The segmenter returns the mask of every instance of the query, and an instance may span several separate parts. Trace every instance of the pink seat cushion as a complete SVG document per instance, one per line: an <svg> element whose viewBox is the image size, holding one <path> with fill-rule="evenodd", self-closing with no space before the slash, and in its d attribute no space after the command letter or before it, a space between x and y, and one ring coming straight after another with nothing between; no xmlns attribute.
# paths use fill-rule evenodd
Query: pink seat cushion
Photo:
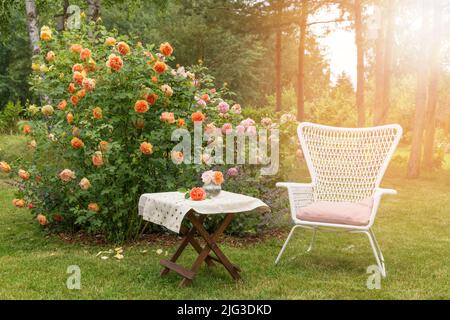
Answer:
<svg viewBox="0 0 450 320"><path fill-rule="evenodd" d="M321 201L313 203L300 209L297 214L297 218L303 221L325 223L339 224L357 226L365 226L369 224L369 222L373 204L373 198L368 198L358 203L346 202L331 202Z"/></svg>

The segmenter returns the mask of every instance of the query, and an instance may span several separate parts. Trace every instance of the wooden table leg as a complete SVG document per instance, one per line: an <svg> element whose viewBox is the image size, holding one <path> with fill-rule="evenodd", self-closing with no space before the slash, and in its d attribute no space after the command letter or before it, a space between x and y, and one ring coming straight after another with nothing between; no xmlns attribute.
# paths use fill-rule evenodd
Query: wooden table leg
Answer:
<svg viewBox="0 0 450 320"><path fill-rule="evenodd" d="M189 213L187 216L196 230L203 238L206 242L205 246L197 258L192 266L190 271L195 275L199 270L204 260L208 257L211 250L215 253L217 257L217 261L221 263L228 271L235 280L240 279L239 268L233 265L218 247L216 241L219 237L225 230L231 222L233 218L234 214L228 214L213 235L210 235L205 229L201 220L195 217L194 213ZM184 277L184 279L180 282L179 286L183 287L187 285L191 282L193 277Z"/></svg>
<svg viewBox="0 0 450 320"><path fill-rule="evenodd" d="M198 253L202 252L202 247L194 237L196 233L196 229L194 226L190 229L183 227L182 232L184 235L184 237L178 248L169 261L173 263L177 263L176 262L186 248L188 244L191 244ZM205 260L208 266L213 267L214 263L211 257L208 256ZM169 273L171 269L166 267L161 271L160 275L163 276ZM203 223L205 216L199 217L199 223Z"/></svg>
<svg viewBox="0 0 450 320"><path fill-rule="evenodd" d="M231 222L234 216L233 214L228 214L223 221L216 231L212 236L207 232L203 225L200 221L196 220L191 221L196 228L198 233L204 238L207 244L208 245L204 248L208 248L213 251L216 255L220 263L223 264L233 278L237 280L241 278L239 274L240 269L232 264L229 260L217 245L216 241L218 238L226 229Z"/></svg>

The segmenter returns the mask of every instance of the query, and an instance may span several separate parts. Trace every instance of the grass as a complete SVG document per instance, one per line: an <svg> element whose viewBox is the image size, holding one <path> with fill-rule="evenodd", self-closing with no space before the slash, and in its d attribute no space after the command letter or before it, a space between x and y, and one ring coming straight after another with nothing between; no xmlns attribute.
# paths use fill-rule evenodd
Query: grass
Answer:
<svg viewBox="0 0 450 320"><path fill-rule="evenodd" d="M243 281L234 283L223 268L218 266L211 269L203 267L191 286L183 289L176 288L180 278L172 273L163 279L159 277L161 255L156 254L158 249L172 254L176 246L144 242L124 245L124 260L109 259L103 260L96 256L99 251L110 249L114 247L79 243L68 243L55 236L47 236L31 218L27 210L16 210L11 203L14 191L4 180L0 181L0 299L450 299L450 265L449 261L450 235L450 173L447 169L436 173L427 173L419 180L405 180L403 170L393 168L388 173L383 186L399 189L399 196L386 198L383 202L374 229L386 259L388 274L380 290L369 290L366 286L367 277L366 268L375 263L368 240L362 235L319 233L315 249L310 253L305 252L311 235L309 231L297 230L279 265L275 267L273 262L285 239L270 238L254 245L239 246L229 243L223 246L224 252L242 268ZM67 266L78 265L81 269L81 290L67 290ZM193 250L188 250L181 259L182 264L189 266L195 256ZM289 232L286 228L283 237Z"/></svg>

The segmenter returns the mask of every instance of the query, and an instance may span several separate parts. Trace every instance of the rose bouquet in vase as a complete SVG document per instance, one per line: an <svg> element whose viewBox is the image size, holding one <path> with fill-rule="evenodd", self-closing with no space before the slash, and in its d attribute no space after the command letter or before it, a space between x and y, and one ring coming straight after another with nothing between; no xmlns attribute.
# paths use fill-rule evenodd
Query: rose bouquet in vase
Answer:
<svg viewBox="0 0 450 320"><path fill-rule="evenodd" d="M211 197L217 196L221 191L221 185L222 185L224 181L224 177L221 171L215 171L209 170L211 171L207 171L202 174L203 188L208 196Z"/></svg>

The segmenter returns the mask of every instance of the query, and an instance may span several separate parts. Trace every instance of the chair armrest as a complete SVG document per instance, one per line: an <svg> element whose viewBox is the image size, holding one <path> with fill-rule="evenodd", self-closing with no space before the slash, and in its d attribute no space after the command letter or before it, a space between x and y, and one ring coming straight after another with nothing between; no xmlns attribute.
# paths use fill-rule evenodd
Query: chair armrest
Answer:
<svg viewBox="0 0 450 320"><path fill-rule="evenodd" d="M285 182L276 183L276 187L286 188L288 192L289 201L292 221L295 223L297 213L300 208L308 205L313 202L314 198L313 197L313 183L297 183Z"/></svg>
<svg viewBox="0 0 450 320"><path fill-rule="evenodd" d="M375 196L379 196L380 197L384 195L396 195L399 193L396 190L392 189L376 188L375 191Z"/></svg>
<svg viewBox="0 0 450 320"><path fill-rule="evenodd" d="M278 182L277 184L276 182L276 187L283 188L288 188L288 189L293 187L300 188L312 188L313 186L313 184L311 183L301 183L283 182Z"/></svg>

